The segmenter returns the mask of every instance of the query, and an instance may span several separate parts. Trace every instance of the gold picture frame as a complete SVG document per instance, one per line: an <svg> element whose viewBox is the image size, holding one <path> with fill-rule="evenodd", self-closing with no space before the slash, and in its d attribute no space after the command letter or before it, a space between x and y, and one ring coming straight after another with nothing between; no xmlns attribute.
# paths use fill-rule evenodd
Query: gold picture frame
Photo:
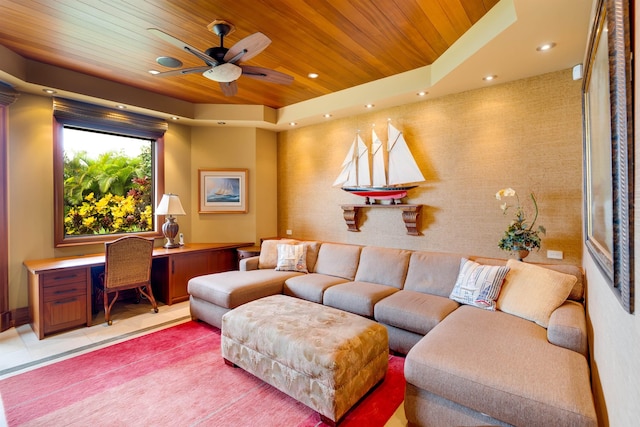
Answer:
<svg viewBox="0 0 640 427"><path fill-rule="evenodd" d="M248 169L199 169L199 213L205 214L214 213L248 213Z"/></svg>

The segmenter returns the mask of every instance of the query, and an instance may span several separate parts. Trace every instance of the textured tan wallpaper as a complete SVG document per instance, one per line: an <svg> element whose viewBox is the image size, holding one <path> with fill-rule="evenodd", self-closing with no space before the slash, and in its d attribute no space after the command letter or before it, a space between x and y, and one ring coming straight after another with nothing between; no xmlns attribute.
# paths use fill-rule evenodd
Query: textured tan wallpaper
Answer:
<svg viewBox="0 0 640 427"><path fill-rule="evenodd" d="M538 222L548 229L540 251L532 253L528 260L534 262L556 262L545 257L547 249L564 252L564 262L580 265L582 256L582 143L580 81L572 81L571 70L558 72L444 97L432 99L351 117L331 119L325 123L279 133L278 142L278 234L284 236L287 229L296 238L468 254L507 258L509 254L500 250L496 245L513 216L503 216L494 194L501 188L512 186L526 202L530 191L536 192L540 209ZM386 126L388 119L402 131L426 181L408 193L407 203L424 204L419 236L408 236L399 209L365 209L359 223L361 232L348 232L340 204L362 203L364 199L331 186L358 129L365 142L370 147L372 124L384 144L387 140Z"/></svg>

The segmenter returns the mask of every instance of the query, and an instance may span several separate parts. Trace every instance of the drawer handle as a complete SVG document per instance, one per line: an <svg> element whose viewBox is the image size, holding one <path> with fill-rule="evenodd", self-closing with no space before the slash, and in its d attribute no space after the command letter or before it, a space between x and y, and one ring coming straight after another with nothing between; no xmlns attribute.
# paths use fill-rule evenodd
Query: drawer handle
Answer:
<svg viewBox="0 0 640 427"><path fill-rule="evenodd" d="M60 305L69 303L74 302L78 299L74 297L72 298L68 298L63 300L59 300L54 302L54 305Z"/></svg>
<svg viewBox="0 0 640 427"><path fill-rule="evenodd" d="M58 295L62 294L66 294L75 292L78 290L75 288L71 288L73 289L59 290L54 292L54 294Z"/></svg>
<svg viewBox="0 0 640 427"><path fill-rule="evenodd" d="M70 279L78 277L78 275L76 274L70 274L72 275L61 276L57 276L53 279L55 280L59 280Z"/></svg>

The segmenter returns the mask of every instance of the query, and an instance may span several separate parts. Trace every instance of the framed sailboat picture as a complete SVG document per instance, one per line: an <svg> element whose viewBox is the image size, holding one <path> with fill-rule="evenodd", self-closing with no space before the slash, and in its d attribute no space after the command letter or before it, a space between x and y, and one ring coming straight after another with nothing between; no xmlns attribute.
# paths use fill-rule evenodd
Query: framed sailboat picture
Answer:
<svg viewBox="0 0 640 427"><path fill-rule="evenodd" d="M247 202L248 174L248 169L199 169L199 213L246 213L248 210Z"/></svg>

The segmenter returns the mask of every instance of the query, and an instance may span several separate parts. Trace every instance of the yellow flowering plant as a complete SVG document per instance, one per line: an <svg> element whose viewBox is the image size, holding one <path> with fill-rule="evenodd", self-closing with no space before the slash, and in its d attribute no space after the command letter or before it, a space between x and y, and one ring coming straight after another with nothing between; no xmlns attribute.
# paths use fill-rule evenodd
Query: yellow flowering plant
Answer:
<svg viewBox="0 0 640 427"><path fill-rule="evenodd" d="M511 221L503 236L498 243L499 248L506 251L515 252L521 250L533 251L533 249L540 250L541 242L540 234L546 234L546 229L540 224L535 230L534 228L538 215L538 207L536 198L533 192L530 193L530 197L533 203L535 213L531 224L527 223L525 211L515 190L511 188L502 189L496 193L496 199L501 200L508 197L515 197L517 201L515 208L515 219ZM501 206L504 216L512 206L505 201Z"/></svg>
<svg viewBox="0 0 640 427"><path fill-rule="evenodd" d="M148 178L133 178L134 187L124 196L107 193L97 200L93 192L89 193L84 199L81 205L70 207L64 219L66 235L105 234L148 231L153 230L153 212L148 196L150 184Z"/></svg>

